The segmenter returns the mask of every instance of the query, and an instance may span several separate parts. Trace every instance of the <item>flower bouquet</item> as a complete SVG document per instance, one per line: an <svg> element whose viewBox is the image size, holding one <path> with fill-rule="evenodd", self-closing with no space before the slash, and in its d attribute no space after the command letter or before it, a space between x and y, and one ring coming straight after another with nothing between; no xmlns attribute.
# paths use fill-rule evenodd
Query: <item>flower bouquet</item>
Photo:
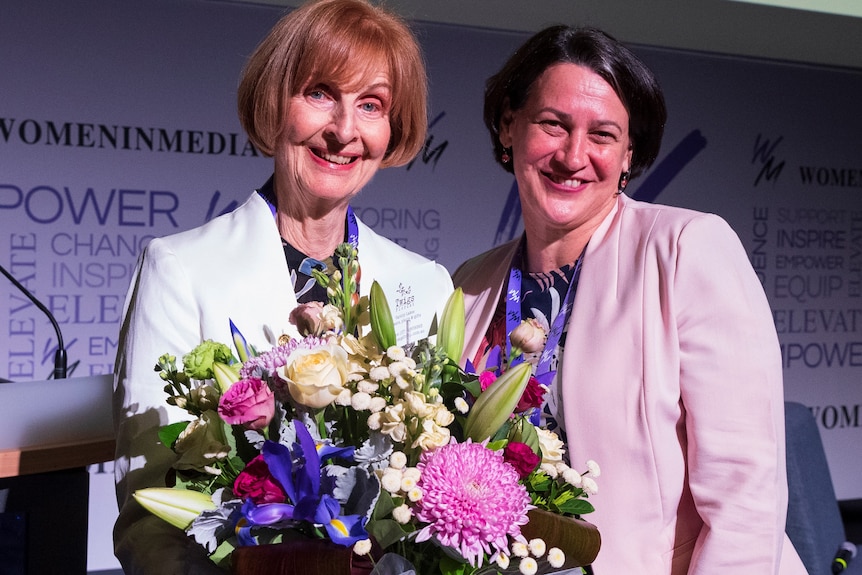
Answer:
<svg viewBox="0 0 862 575"><path fill-rule="evenodd" d="M368 298L358 298L359 267L354 247L344 243L337 251L333 269L317 273L316 280L327 288L329 303L300 305L289 318L303 335L262 353L249 343L231 321L232 346L207 340L183 357L181 369L171 354L160 357L156 369L165 383L168 403L185 409L193 419L161 428L160 440L177 453L174 487L141 489L133 496L147 509L185 531L209 552L213 560L240 573L340 573L415 574L543 573L591 563L601 543L596 528L577 518L593 509L586 497L597 489L598 465L589 461L583 474L564 464L564 445L555 434L531 423L529 416L541 405L543 389L532 376L528 361L502 371L500 363L479 373L457 364L464 346L464 295L457 289L447 302L436 335L410 345L398 346L389 307L381 288L374 282ZM338 551L321 554L321 546Z"/></svg>

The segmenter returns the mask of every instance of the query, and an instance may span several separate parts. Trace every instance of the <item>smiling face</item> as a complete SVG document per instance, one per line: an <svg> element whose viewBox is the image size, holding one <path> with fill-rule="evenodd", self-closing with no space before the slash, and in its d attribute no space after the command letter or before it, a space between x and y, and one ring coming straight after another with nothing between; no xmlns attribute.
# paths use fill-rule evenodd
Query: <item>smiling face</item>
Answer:
<svg viewBox="0 0 862 575"><path fill-rule="evenodd" d="M608 83L588 68L570 63L559 63L551 66L536 80L523 107L515 111L505 110L500 125L500 143L511 150L514 172L518 181L525 226L528 231L528 238L545 235L547 242L574 232L588 238L613 207L621 173L629 169L631 158L628 114L622 102Z"/></svg>
<svg viewBox="0 0 862 575"><path fill-rule="evenodd" d="M289 100L283 130L277 141L274 155L276 175L275 179L276 193L294 207L304 206L306 214L319 208L327 212L345 204L365 186L379 168L389 145L391 131L390 124L391 90L385 73L376 73L360 79L348 86L339 85L334 82L312 81Z"/></svg>

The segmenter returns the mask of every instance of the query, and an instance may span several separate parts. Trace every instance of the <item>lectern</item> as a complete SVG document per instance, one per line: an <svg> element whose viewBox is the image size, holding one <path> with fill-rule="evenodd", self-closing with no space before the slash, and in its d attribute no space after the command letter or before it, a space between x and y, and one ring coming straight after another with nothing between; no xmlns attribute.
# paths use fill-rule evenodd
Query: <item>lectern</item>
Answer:
<svg viewBox="0 0 862 575"><path fill-rule="evenodd" d="M0 570L3 574L86 574L89 475L85 466L114 459L114 445L111 406L112 377L108 375L86 377L0 384L0 493L5 494L5 510L0 515Z"/></svg>

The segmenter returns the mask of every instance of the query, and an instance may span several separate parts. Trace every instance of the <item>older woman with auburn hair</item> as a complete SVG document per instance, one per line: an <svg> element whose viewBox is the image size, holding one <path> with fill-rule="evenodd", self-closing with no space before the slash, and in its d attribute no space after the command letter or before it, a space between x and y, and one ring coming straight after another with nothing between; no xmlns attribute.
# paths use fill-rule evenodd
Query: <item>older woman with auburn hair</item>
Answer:
<svg viewBox="0 0 862 575"><path fill-rule="evenodd" d="M423 145L426 132L426 75L421 52L412 33L400 18L363 0L326 0L311 2L287 14L270 31L247 62L238 91L239 117L253 144L274 162L273 176L234 211L193 230L151 241L142 255L129 291L116 364L114 404L117 439L116 479L120 515L114 530L115 550L126 574L221 572L197 544L182 531L143 510L131 497L136 489L164 485L176 455L158 442L159 427L184 419L185 411L166 404L162 382L152 367L163 353L183 354L204 340L230 341L229 319L234 321L249 341L260 347L275 345L282 334L298 336L288 317L299 302L326 301L326 292L312 278L313 269L325 269L336 247L347 240L357 247L362 271L360 293L367 294L375 277L396 272L406 278L421 278L435 298L419 302L416 311L428 318L441 310L453 287L446 270L378 235L355 217L348 204L380 168L403 165L411 160ZM217 273L227 265L233 266L229 273Z"/></svg>

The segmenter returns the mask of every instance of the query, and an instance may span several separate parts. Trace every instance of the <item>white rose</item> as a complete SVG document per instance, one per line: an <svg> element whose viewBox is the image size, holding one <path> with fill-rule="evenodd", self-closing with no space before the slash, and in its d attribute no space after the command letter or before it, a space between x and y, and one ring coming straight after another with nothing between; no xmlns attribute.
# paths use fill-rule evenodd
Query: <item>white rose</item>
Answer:
<svg viewBox="0 0 862 575"><path fill-rule="evenodd" d="M313 408L322 408L332 403L342 391L348 375L347 363L348 359L346 351L339 346L331 344L313 349L298 349L291 354L286 365L278 369L278 374L286 383L291 396L298 404Z"/></svg>
<svg viewBox="0 0 862 575"><path fill-rule="evenodd" d="M565 445L554 432L541 428L537 428L537 430L543 463L554 463L562 461L563 455L565 452Z"/></svg>

